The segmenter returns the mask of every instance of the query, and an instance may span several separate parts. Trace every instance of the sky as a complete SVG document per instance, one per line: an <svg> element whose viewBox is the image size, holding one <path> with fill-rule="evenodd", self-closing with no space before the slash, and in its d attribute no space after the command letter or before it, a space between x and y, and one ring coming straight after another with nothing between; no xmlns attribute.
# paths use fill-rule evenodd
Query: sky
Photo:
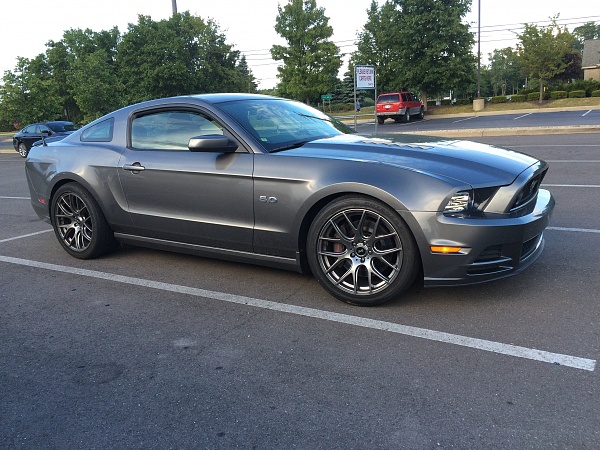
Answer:
<svg viewBox="0 0 600 450"><path fill-rule="evenodd" d="M47 49L45 45L49 40L59 41L67 29L90 29L94 31L108 30L117 26L122 34L126 32L129 23L137 23L139 14L149 16L156 21L166 19L172 15L172 0L54 0L50 2L39 0L20 0L10 9L7 4L8 0L2 0L2 25L0 29L0 76L7 70L14 70L19 56L32 59ZM245 55L249 66L261 89L273 88L277 83L277 63L270 58L269 50L273 44L286 44L274 30L279 5L285 5L288 0L176 0L178 12L187 11L206 20L213 19L226 37L226 42ZM589 7L595 1L585 0L554 0L534 1L512 0L473 0L472 9L465 19L476 33L478 29L478 6L481 5L480 39L482 64L487 63L487 55L497 48L516 47L516 34L522 31L524 22L546 27L550 18L559 14L559 24L570 30L589 21L600 23L600 12ZM334 33L331 39L346 55L356 49L353 43L367 20L367 12L372 0L317 0L317 6L324 8ZM341 73L347 70L347 56ZM472 51L477 53L477 43Z"/></svg>

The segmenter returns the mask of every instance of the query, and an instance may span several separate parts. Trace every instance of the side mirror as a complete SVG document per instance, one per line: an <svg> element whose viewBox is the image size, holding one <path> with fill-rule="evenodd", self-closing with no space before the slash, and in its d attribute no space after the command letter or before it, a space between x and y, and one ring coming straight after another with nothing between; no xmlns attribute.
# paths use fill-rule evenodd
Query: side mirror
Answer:
<svg viewBox="0 0 600 450"><path fill-rule="evenodd" d="M42 130L41 133L43 135L50 135L50 131L48 130Z"/></svg>
<svg viewBox="0 0 600 450"><path fill-rule="evenodd" d="M238 146L235 142L231 141L228 137L220 135L205 135L201 136L193 137L189 140L188 147L191 152L220 152L231 153L237 150Z"/></svg>

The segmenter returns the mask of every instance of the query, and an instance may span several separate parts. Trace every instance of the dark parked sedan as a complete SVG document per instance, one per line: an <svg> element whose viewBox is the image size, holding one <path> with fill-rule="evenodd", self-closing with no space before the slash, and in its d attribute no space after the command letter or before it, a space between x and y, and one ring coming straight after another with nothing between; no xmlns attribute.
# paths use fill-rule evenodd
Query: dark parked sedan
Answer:
<svg viewBox="0 0 600 450"><path fill-rule="evenodd" d="M35 123L27 126L13 136L13 145L16 151L18 151L21 156L25 158L30 150L33 144L43 138L51 138L51 141L61 140L59 139L70 134L78 128L72 122L64 121L53 121L51 122Z"/></svg>
<svg viewBox="0 0 600 450"><path fill-rule="evenodd" d="M398 297L419 278L427 286L468 284L496 279L517 273L537 259L544 246L543 235L555 203L549 192L539 188L548 168L546 163L521 153L470 142L400 136L395 140L351 134L348 128L302 103L266 96L239 94L211 94L155 100L130 106L107 115L58 142L34 147L26 160L26 171L33 207L42 219L52 224L60 244L72 256L83 259L97 257L123 243L312 272L321 285L334 296L350 304L373 305Z"/></svg>

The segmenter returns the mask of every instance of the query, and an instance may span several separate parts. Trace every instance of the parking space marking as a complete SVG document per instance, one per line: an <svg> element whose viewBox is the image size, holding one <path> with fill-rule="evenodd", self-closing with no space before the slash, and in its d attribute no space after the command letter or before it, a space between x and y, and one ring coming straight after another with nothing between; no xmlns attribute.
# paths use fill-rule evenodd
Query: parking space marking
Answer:
<svg viewBox="0 0 600 450"><path fill-rule="evenodd" d="M46 230L27 234L14 237L10 238L2 239L1 238L0 243L3 243L20 239L38 235L41 234L51 232L54 230L52 229L48 230Z"/></svg>
<svg viewBox="0 0 600 450"><path fill-rule="evenodd" d="M526 117L532 114L533 113L528 113L523 115L513 118L515 119L512 120L518 120L518 119Z"/></svg>
<svg viewBox="0 0 600 450"><path fill-rule="evenodd" d="M590 233L600 233L600 229L588 229L578 228L558 227L547 227L546 230L565 231L573 232Z"/></svg>
<svg viewBox="0 0 600 450"><path fill-rule="evenodd" d="M466 118L453 121L453 123L457 123L465 121L471 120L476 118L476 116L472 116L474 117L468 117Z"/></svg>
<svg viewBox="0 0 600 450"><path fill-rule="evenodd" d="M0 196L0 199L11 199L26 200L30 200L30 197L26 197L8 196Z"/></svg>
<svg viewBox="0 0 600 450"><path fill-rule="evenodd" d="M583 185L565 184L543 184L540 186L545 187L566 187L585 188L600 188L600 185Z"/></svg>
<svg viewBox="0 0 600 450"><path fill-rule="evenodd" d="M596 360L523 347L432 330L403 325L395 323L292 305L220 292L149 280L78 268L4 256L0 256L0 262L31 267L132 285L216 300L319 319L376 330L384 331L439 342L457 345L474 349L568 367L593 372L596 366Z"/></svg>

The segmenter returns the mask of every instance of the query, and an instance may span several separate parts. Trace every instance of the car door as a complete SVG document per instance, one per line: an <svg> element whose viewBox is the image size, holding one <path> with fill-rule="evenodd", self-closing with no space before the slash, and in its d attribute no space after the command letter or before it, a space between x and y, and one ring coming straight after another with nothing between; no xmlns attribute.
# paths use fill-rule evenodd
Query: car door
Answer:
<svg viewBox="0 0 600 450"><path fill-rule="evenodd" d="M236 152L212 151L190 151L188 144L190 138L209 135L224 135L234 139L221 124L206 114L193 110L173 108L139 112L130 120L129 141L119 164L119 176L135 229L136 234L147 237L212 247L251 251L254 224L252 175L253 169L253 156L240 145Z"/></svg>
<svg viewBox="0 0 600 450"><path fill-rule="evenodd" d="M25 128L22 133L20 140L25 143L27 149L30 149L33 143L41 139L40 125L34 124Z"/></svg>

